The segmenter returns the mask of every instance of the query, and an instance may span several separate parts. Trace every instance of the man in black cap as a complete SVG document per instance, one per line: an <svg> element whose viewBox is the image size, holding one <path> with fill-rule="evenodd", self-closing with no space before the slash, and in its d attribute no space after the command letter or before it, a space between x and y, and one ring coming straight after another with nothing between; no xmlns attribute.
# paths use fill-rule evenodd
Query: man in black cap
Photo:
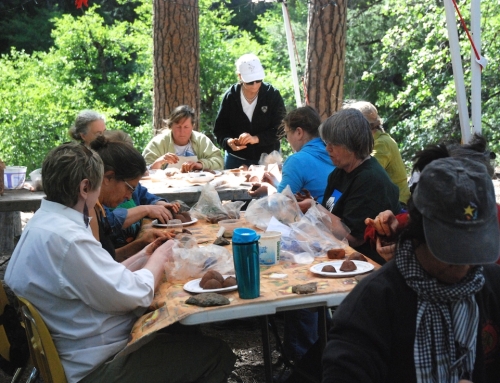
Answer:
<svg viewBox="0 0 500 383"><path fill-rule="evenodd" d="M425 167L409 205L410 219L399 240L394 260L363 280L347 297L335 312L327 346L323 355L323 382L413 382L458 383L462 378L478 383L500 381L500 266L494 264L499 255L500 237L493 184L484 164L467 159L445 158L434 161Z"/></svg>

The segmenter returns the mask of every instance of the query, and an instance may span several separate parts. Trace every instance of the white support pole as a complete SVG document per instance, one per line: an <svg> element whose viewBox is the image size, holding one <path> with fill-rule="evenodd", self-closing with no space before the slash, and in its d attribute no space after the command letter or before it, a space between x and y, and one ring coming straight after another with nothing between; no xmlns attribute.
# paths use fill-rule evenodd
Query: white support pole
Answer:
<svg viewBox="0 0 500 383"><path fill-rule="evenodd" d="M476 60L476 56L473 49L471 47L471 110L472 132L481 134L482 129L481 124L481 65ZM480 0L471 0L471 35L479 55L481 55L481 34L480 23L481 17Z"/></svg>
<svg viewBox="0 0 500 383"><path fill-rule="evenodd" d="M460 53L460 49L456 24L456 20L455 11L451 0L444 0L444 1L448 34L454 79L457 96L457 103L461 128L462 138L462 142L465 143L469 142L471 136L469 116L467 105L462 64Z"/></svg>
<svg viewBox="0 0 500 383"><path fill-rule="evenodd" d="M300 89L297 74L293 45L291 29L290 28L290 22L288 17L287 6L284 0L282 3L282 8L284 23L286 34L289 57L292 75L292 79L293 83L296 102L297 107L302 106L302 103L300 93Z"/></svg>

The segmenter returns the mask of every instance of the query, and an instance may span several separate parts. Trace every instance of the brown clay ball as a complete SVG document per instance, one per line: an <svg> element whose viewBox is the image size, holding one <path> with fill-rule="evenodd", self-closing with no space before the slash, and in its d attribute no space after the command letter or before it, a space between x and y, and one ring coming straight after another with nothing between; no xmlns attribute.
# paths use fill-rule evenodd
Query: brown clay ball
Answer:
<svg viewBox="0 0 500 383"><path fill-rule="evenodd" d="M358 252L355 252L348 256L347 260L353 261L354 260L367 262L367 260L362 254Z"/></svg>
<svg viewBox="0 0 500 383"><path fill-rule="evenodd" d="M177 213L179 214L183 216L184 216L185 221L182 222L188 222L192 221L192 219L189 213L189 212L186 211L184 212Z"/></svg>
<svg viewBox="0 0 500 383"><path fill-rule="evenodd" d="M208 270L204 275L200 281L199 286L200 284L200 287L205 289L206 288L205 286L206 282L212 279L216 280L220 283L221 287L224 282L224 279L222 275L218 272L214 270Z"/></svg>
<svg viewBox="0 0 500 383"><path fill-rule="evenodd" d="M323 272L328 272L335 273L337 272L335 268L333 267L335 266L329 265L325 265L322 269Z"/></svg>
<svg viewBox="0 0 500 383"><path fill-rule="evenodd" d="M331 249L327 251L327 255L329 259L343 259L345 256L345 250L341 248L339 249Z"/></svg>
<svg viewBox="0 0 500 383"><path fill-rule="evenodd" d="M343 262L340 268L341 271L343 271L347 272L356 270L357 268L356 264L353 261L347 260Z"/></svg>
<svg viewBox="0 0 500 383"><path fill-rule="evenodd" d="M217 289L222 288L222 284L217 280L213 279L211 279L207 281L204 286L203 289Z"/></svg>
<svg viewBox="0 0 500 383"><path fill-rule="evenodd" d="M187 222L184 216L185 215L179 214L174 214L173 217L174 219L178 219L182 222L185 223L183 222Z"/></svg>
<svg viewBox="0 0 500 383"><path fill-rule="evenodd" d="M236 278L232 276L228 276L224 281L222 285L222 287L226 288L227 287L235 286L237 283Z"/></svg>

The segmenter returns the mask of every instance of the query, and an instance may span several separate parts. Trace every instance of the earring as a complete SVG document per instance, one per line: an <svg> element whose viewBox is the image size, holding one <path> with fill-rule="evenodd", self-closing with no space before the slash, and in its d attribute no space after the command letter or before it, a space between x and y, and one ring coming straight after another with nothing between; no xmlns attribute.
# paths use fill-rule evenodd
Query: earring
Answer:
<svg viewBox="0 0 500 383"><path fill-rule="evenodd" d="M83 219L86 226L88 229L89 223L89 213L87 205L85 200L83 210Z"/></svg>

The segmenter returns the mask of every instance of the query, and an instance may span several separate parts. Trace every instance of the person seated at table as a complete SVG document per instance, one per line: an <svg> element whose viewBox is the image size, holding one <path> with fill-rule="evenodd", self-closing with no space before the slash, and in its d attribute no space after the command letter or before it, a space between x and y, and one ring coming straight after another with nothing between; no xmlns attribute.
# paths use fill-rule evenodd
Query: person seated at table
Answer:
<svg viewBox="0 0 500 383"><path fill-rule="evenodd" d="M500 239L494 188L485 166L479 162L464 158L444 158L433 161L424 168L409 203L409 222L400 236L394 260L362 280L347 296L334 313L328 342L322 357L323 382L459 382L462 378L477 383L498 382L500 375L500 348L497 341L500 327L500 266L494 263L499 255Z"/></svg>
<svg viewBox="0 0 500 383"><path fill-rule="evenodd" d="M106 129L105 121L105 117L101 114L95 111L91 110L82 110L77 116L74 123L69 130L69 136L76 141L85 144L88 148L91 142L97 137L102 135Z"/></svg>
<svg viewBox="0 0 500 383"><path fill-rule="evenodd" d="M491 163L496 157L495 153L491 153L488 149L487 142L484 137L478 134L474 135L468 144L461 145L453 144L443 144L431 145L422 150L417 152L413 158L414 163L412 173L412 190L418 185L418 176L428 164L437 159L450 157L465 158L477 161L485 165L490 176L494 177L494 167ZM375 219L367 218L365 222L367 226L365 230L365 240L369 242L386 261L388 261L393 258L396 248L397 236L407 223L408 217L408 212L395 215L390 211L385 211L378 214ZM499 211L499 221L500 219L500 205L496 204Z"/></svg>
<svg viewBox="0 0 500 383"><path fill-rule="evenodd" d="M322 204L326 209L339 218L350 229L350 233L347 237L350 246L380 264L386 263L384 259L364 241L365 221L366 217L373 218L381 211L390 210L397 214L402 210L399 201L399 189L392 182L386 172L372 155L374 142L369 123L361 112L355 109L342 109L327 119L319 128L320 136L326 144L326 149L333 163L336 167L329 177ZM314 200L306 199L298 204L306 212Z"/></svg>
<svg viewBox="0 0 500 383"><path fill-rule="evenodd" d="M402 204L406 204L410 196L410 192L408 184L406 169L397 144L391 136L384 130L381 119L375 106L369 102L362 101L348 103L343 105L342 109L353 108L359 110L369 122L374 139L374 148L372 154L386 171L392 181L399 189L399 200Z"/></svg>
<svg viewBox="0 0 500 383"><path fill-rule="evenodd" d="M9 262L5 275L5 281L15 294L30 301L40 313L52 337L69 383L118 382L163 382L167 379L174 382L224 382L232 371L236 357L222 340L197 334L171 332L167 334L159 332L141 347L125 356L114 358L127 344L134 324L152 303L154 295L165 275L165 265L173 241L162 244L160 240L150 245L139 254L121 263L115 262L88 230L89 220L88 212L93 210L99 197L105 171L102 161L96 153L77 143L68 143L53 149L44 160L42 167L45 197L41 202L41 206L27 224ZM141 269L137 260L146 260Z"/></svg>
<svg viewBox="0 0 500 383"><path fill-rule="evenodd" d="M175 108L165 122L165 128L162 133L154 137L146 146L142 154L145 159L149 169L161 169L166 163L169 168L174 167L181 169L184 172L210 170L219 170L223 168L223 161L221 152L206 135L193 129L196 122L195 117L195 110L187 105L182 105Z"/></svg>
<svg viewBox="0 0 500 383"><path fill-rule="evenodd" d="M288 157L284 163L282 169L282 178L279 182L274 175L269 172L265 172L262 180L269 183L275 187L281 193L288 184L294 194L306 189L314 199L321 203L323 199L323 194L327 185L327 180L329 175L335 168L325 148L325 143L320 139L318 129L321 123L320 117L317 111L313 108L309 106L305 106L296 109L288 113L282 121L282 127L287 139L295 153ZM248 192L252 195L255 193Z"/></svg>
<svg viewBox="0 0 500 383"><path fill-rule="evenodd" d="M147 217L157 219L161 223L166 223L173 218L172 212L179 212L179 204L170 202L151 193L139 182L136 187L131 199L126 199L114 209L107 206L103 206L112 232L111 237L114 248L119 248L134 240L140 232L143 218ZM109 141L124 142L133 146L133 142L130 136L126 132L119 130L105 130L104 135Z"/></svg>
<svg viewBox="0 0 500 383"><path fill-rule="evenodd" d="M108 140L105 136L100 136L91 143L91 147L98 153L104 164L105 171L100 190L99 198L91 215L96 218L91 221L92 232L114 259L120 262L135 254L157 238L169 235L163 230L151 227L144 228L133 241L121 247L115 249L111 239L112 231L104 207L115 208L125 200L131 199L146 168L145 162L142 156L132 145L122 142ZM152 205L148 207L152 218L165 217L166 207L161 205L156 206Z"/></svg>

